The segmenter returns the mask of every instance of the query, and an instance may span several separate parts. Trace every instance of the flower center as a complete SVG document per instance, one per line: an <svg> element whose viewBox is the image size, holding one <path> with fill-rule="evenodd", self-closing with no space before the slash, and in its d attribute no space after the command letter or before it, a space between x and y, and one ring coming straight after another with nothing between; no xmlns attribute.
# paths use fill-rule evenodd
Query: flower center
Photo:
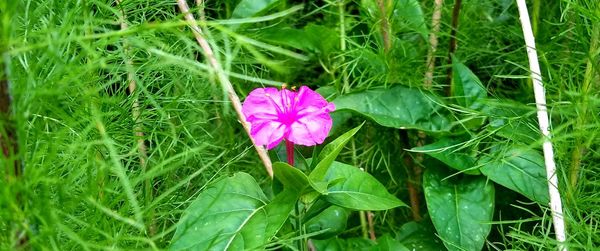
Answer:
<svg viewBox="0 0 600 251"><path fill-rule="evenodd" d="M295 92L291 92L287 96L284 90L281 91L282 105L282 112L279 116L279 118L280 122L288 126L292 124L296 119L297 112L295 108L296 94Z"/></svg>

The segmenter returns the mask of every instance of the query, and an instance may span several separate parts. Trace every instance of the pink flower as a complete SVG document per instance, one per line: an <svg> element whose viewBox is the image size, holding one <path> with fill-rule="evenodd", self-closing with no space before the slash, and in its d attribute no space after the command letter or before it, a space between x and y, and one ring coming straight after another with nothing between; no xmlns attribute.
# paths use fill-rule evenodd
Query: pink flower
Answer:
<svg viewBox="0 0 600 251"><path fill-rule="evenodd" d="M243 104L242 110L247 120L251 125L251 135L257 145L266 145L268 150L276 146L283 140L290 141L296 144L310 146L322 143L327 136L332 126L332 120L329 113L336 109L334 104L328 102L319 94L313 91L306 86L302 86L297 92L283 88L280 92L277 88L258 88L254 90L248 95Z"/></svg>

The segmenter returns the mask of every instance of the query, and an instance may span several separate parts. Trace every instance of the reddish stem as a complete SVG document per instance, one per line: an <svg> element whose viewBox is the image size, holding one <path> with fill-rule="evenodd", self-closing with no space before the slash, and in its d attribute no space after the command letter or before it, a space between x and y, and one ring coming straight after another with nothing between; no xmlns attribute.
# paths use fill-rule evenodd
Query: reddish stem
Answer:
<svg viewBox="0 0 600 251"><path fill-rule="evenodd" d="M286 149L287 161L289 165L294 166L294 143L288 140L285 140Z"/></svg>

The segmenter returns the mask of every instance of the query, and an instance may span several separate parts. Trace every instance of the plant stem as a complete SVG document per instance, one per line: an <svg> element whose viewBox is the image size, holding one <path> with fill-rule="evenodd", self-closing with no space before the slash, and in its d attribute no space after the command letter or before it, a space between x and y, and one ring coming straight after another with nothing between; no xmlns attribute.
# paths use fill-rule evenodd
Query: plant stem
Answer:
<svg viewBox="0 0 600 251"><path fill-rule="evenodd" d="M561 197L558 188L558 181L556 171L556 165L554 159L553 147L551 142L550 125L546 105L545 90L542 84L541 71L539 65L535 42L531 26L528 12L525 0L517 0L517 3L525 41L533 83L539 126L544 137L543 148L550 200L550 205L556 238L559 244L557 248L560 251L566 251L567 247L564 244L566 237L565 223L564 222Z"/></svg>
<svg viewBox="0 0 600 251"><path fill-rule="evenodd" d="M367 215L371 214L371 212L369 211L359 211L359 216L361 227L362 235L364 239L368 239L369 237L369 229L373 229L372 222L373 221L367 221ZM355 138L351 138L352 158L352 162L355 167L358 167L358 158L356 152L356 147ZM365 171L366 173L366 170L362 170Z"/></svg>
<svg viewBox="0 0 600 251"><path fill-rule="evenodd" d="M343 81L342 92L348 92L350 88L349 83L349 77L347 71L346 73L346 68L343 64L345 63L345 58L344 54L346 50L346 45L345 12L345 0L341 0L338 5L338 10L340 30L340 49L342 53L340 59L342 66L341 65L342 81Z"/></svg>
<svg viewBox="0 0 600 251"><path fill-rule="evenodd" d="M140 109L139 100L135 93L137 85L135 78L135 72L133 68L133 63L129 55L129 48L127 41L123 40L123 47L125 58L125 63L127 71L127 76L129 95L133 98L132 111L131 111L134 124L134 129L133 127L134 134L137 139L137 146L138 156L142 174L146 174L148 170L147 163L147 148L144 139L144 133L142 129L141 113ZM152 178L147 178L144 182L144 198L145 206L148 207L151 203L153 199L153 193ZM149 221L149 235L152 236L156 233L156 226L154 216L154 210L151 208L147 208ZM125 10L121 8L121 15L119 18L121 30L128 30L128 25L126 21L127 17ZM121 6L122 0L115 1L120 8Z"/></svg>
<svg viewBox="0 0 600 251"><path fill-rule="evenodd" d="M431 30L429 37L429 48L426 61L427 66L427 70L425 74L424 87L426 89L431 89L433 81L433 75L435 67L435 53L437 49L438 43L437 35L440 29L440 23L442 10L443 0L435 0L433 13L432 17L432 21Z"/></svg>
<svg viewBox="0 0 600 251"><path fill-rule="evenodd" d="M240 122L246 131L256 150L267 172L271 178L273 177L272 164L265 148L259 145L255 144L254 140L251 136L250 125L247 121L242 111L242 105L229 79L225 73L221 65L217 60L210 45L204 37L203 33L189 9L189 8L185 0L177 0L178 5L186 20L189 24L198 43L201 47L209 63L214 70L222 87L226 92L232 104Z"/></svg>
<svg viewBox="0 0 600 251"><path fill-rule="evenodd" d="M288 140L285 140L287 162L290 166L294 166L294 143Z"/></svg>
<svg viewBox="0 0 600 251"><path fill-rule="evenodd" d="M295 211L296 219L296 230L300 233L297 235L304 235L304 230L302 227L303 223L302 222L302 212L300 208L299 207L299 202L296 202L294 210ZM298 249L302 251L308 250L308 240L305 238L300 238L298 241L297 246L298 244Z"/></svg>
<svg viewBox="0 0 600 251"><path fill-rule="evenodd" d="M368 211L367 212L367 220L369 227L369 236L372 241L376 241L376 237L374 227L373 217L374 215L372 212Z"/></svg>
<svg viewBox="0 0 600 251"><path fill-rule="evenodd" d="M539 22L539 13L541 5L541 1L539 0L533 0L532 20L532 28L534 36L537 35L538 28Z"/></svg>
<svg viewBox="0 0 600 251"><path fill-rule="evenodd" d="M408 151L404 151L404 163L407 169L408 176L407 187L409 193L410 205L413 218L416 222L422 220L420 213L420 198L419 191L421 182L420 182L422 171L420 167L413 158ZM403 145L402 149L410 149L410 141L407 130L400 130L400 136Z"/></svg>
<svg viewBox="0 0 600 251"><path fill-rule="evenodd" d="M361 227L362 236L364 239L368 239L369 238L368 225L366 218L366 212L364 211L359 211L359 216Z"/></svg>
<svg viewBox="0 0 600 251"><path fill-rule="evenodd" d="M580 92L581 94L580 112L574 130L583 132L589 116L589 98L591 90L593 90L593 83L595 78L594 69L598 64L597 58L598 54L600 35L600 24L596 23L592 23L592 34L590 40L590 45L584 78L582 87ZM581 161L588 147L586 144L586 137L577 137L576 144L572 154L571 164L569 172L570 184L572 190L576 190L581 167ZM599 8L598 12L600 12L600 4Z"/></svg>
<svg viewBox="0 0 600 251"><path fill-rule="evenodd" d="M21 176L21 167L17 157L19 148L18 148L16 128L11 116L12 110L12 97L10 94L10 87L7 74L5 72L4 60L0 60L0 127L0 147L3 157L6 161L4 166L7 176L6 178L9 183L17 179Z"/></svg>
<svg viewBox="0 0 600 251"><path fill-rule="evenodd" d="M204 0L196 0L196 4L198 7L198 12L200 21L204 23L206 20L206 15L204 9L205 9L205 5Z"/></svg>
<svg viewBox="0 0 600 251"><path fill-rule="evenodd" d="M23 171L20 159L17 128L14 119L13 121L14 107L12 104L12 96L10 92L10 84L8 78L8 71L9 57L4 53L5 49L4 44L0 44L0 153L1 159L0 163L4 164L3 168L6 175L6 184L10 187L8 191L13 191L16 206L16 210L24 211L24 207L19 189L14 189L17 183L23 175ZM18 226L14 236L16 245L13 248L20 250L28 246L29 240L28 231ZM25 218L20 225L27 225L27 221ZM0 34L1 37L7 34Z"/></svg>
<svg viewBox="0 0 600 251"><path fill-rule="evenodd" d="M380 23L382 36L384 47L384 52L388 52L391 48L392 42L391 44L390 28L389 21L387 15L386 4L388 0L377 0L377 6L378 6L381 17Z"/></svg>
<svg viewBox="0 0 600 251"><path fill-rule="evenodd" d="M448 65L452 65L452 58L455 52L457 47L456 36L458 29L458 24L460 15L460 11L462 3L462 0L456 0L453 7L451 27L451 31L449 44L448 61L447 59ZM452 67L447 68L447 81L448 85L445 88L445 92L447 96L451 96L452 84Z"/></svg>

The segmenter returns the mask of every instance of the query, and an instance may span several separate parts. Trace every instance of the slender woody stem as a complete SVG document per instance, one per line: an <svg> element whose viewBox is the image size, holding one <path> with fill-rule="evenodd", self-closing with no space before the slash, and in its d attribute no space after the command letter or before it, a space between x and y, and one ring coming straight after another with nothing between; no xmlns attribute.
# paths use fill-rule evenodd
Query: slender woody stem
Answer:
<svg viewBox="0 0 600 251"><path fill-rule="evenodd" d="M208 42L204 37L203 33L193 15L190 11L186 1L184 0L176 0L180 9L189 25L198 43L201 47L210 65L214 69L222 88L226 91L240 122L246 131L252 142L270 177L273 177L272 164L265 148L259 145L255 144L251 136L250 125L247 121L242 111L242 105L232 85L219 62L217 60Z"/></svg>
<svg viewBox="0 0 600 251"><path fill-rule="evenodd" d="M377 6L378 6L381 17L380 23L381 25L381 31L384 47L384 51L387 52L390 50L392 45L390 33L391 33L390 28L389 22L387 14L386 5L388 3L387 0L377 0Z"/></svg>
<svg viewBox="0 0 600 251"><path fill-rule="evenodd" d="M448 65L452 65L452 57L456 51L457 45L457 41L456 36L458 29L458 25L462 0L455 0L455 3L453 7L452 17L451 30L449 46L448 61L447 59ZM453 74L452 67L447 68L447 81L448 85L444 88L447 96L450 96L453 88L453 84L452 80Z"/></svg>
<svg viewBox="0 0 600 251"><path fill-rule="evenodd" d="M553 147L551 141L550 127L546 104L545 90L542 84L541 72L536 51L534 38L530 22L529 14L527 8L525 0L517 0L520 17L525 40L533 84L537 111L537 115L540 129L544 137L543 148L550 199L550 205L556 239L559 243L557 249L560 251L566 251L567 247L564 243L566 239L566 233L562 207L562 203L558 187L558 181L556 173L556 165L554 159Z"/></svg>
<svg viewBox="0 0 600 251"><path fill-rule="evenodd" d="M134 124L133 132L136 138L139 161L143 173L148 172L147 161L147 148L144 139L144 133L141 126L142 122L140 117L141 111L138 97L135 94L137 84L133 67L133 63L129 55L129 48L127 41L123 41L123 45L125 57L125 63L127 70L127 77L129 94L133 99L132 109L131 111ZM151 204L153 197L153 193L152 178L149 178L144 181L144 189L143 187L145 205L148 206ZM128 30L128 25L126 21L127 17L125 11L121 5L123 0L117 0L116 2L121 8L121 14L119 18L121 30ZM148 215L150 223L149 235L152 236L156 233L156 228L154 214L154 209L149 209Z"/></svg>
<svg viewBox="0 0 600 251"><path fill-rule="evenodd" d="M429 50L427 56L427 70L425 76L424 89L431 89L433 81L433 75L435 68L435 53L437 49L438 43L437 33L439 32L440 28L441 16L442 10L443 0L435 0L435 3L432 18L432 27L431 31L429 35Z"/></svg>

